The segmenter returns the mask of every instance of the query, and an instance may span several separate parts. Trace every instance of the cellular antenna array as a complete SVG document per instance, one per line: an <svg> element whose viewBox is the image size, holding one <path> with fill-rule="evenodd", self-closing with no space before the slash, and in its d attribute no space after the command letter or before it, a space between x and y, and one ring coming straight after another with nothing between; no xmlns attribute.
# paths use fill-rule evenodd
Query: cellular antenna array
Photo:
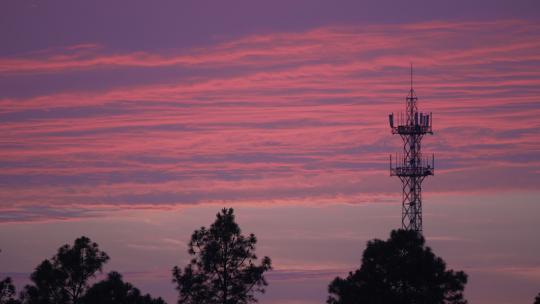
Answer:
<svg viewBox="0 0 540 304"><path fill-rule="evenodd" d="M421 151L421 141L424 135L429 134L433 134L432 127L432 113L426 113L418 112L417 103L418 99L413 88L413 72L411 63L411 87L406 99L406 113L389 114L389 121L392 134L399 134L403 141L403 153L396 153L394 159L390 154L390 175L399 177L402 182L402 228L408 230L413 230L422 233L422 182L427 176L434 175L434 154L429 157L424 157Z"/></svg>

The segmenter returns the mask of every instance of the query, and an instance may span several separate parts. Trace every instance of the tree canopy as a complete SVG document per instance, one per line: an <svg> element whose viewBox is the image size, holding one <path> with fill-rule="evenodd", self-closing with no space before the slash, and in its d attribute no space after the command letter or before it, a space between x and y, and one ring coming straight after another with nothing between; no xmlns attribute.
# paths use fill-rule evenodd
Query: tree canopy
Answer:
<svg viewBox="0 0 540 304"><path fill-rule="evenodd" d="M131 284L123 281L122 275L117 272L110 272L106 279L94 284L94 285L87 290L81 301L84 304L167 304L160 298L154 299L148 294L143 295L140 291Z"/></svg>
<svg viewBox="0 0 540 304"><path fill-rule="evenodd" d="M16 290L10 277L8 277L0 281L0 304L16 304L20 303L19 301L14 298Z"/></svg>
<svg viewBox="0 0 540 304"><path fill-rule="evenodd" d="M98 244L83 236L75 240L73 246L65 245L59 248L57 253L51 260L47 259L37 266L36 270L31 275L31 280L34 285L27 285L23 293L23 302L26 304L53 304L67 303L76 304L80 303L80 299L89 287L89 279L94 278L97 273L102 271L103 265L109 260L109 256L104 252L100 250Z"/></svg>
<svg viewBox="0 0 540 304"><path fill-rule="evenodd" d="M21 295L22 304L167 304L160 298L154 299L148 294L143 295L140 291L131 284L123 281L121 274L111 271L105 279L90 286L90 280L94 278L101 272L104 265L110 258L105 252L100 250L98 244L83 236L75 240L73 246L65 245L59 248L56 255L51 259L47 259L38 265L31 275L32 285L27 285ZM15 289L8 280L7 288L1 287L3 300L5 295L12 296ZM21 302L5 302L5 304L16 304Z"/></svg>
<svg viewBox="0 0 540 304"><path fill-rule="evenodd" d="M369 241L363 254L361 267L344 278L337 277L329 285L329 297L327 303L332 304L359 304L382 303L404 304L417 303L444 304L463 304L467 303L463 296L463 292L468 276L462 271L447 270L445 262L434 254L430 248L425 246L425 239L418 232L407 230L394 230L387 241L377 239Z"/></svg>
<svg viewBox="0 0 540 304"><path fill-rule="evenodd" d="M173 270L173 280L179 293L178 303L187 304L243 304L256 302L255 294L258 292L263 293L267 284L263 274L271 268L271 260L267 257L263 258L260 264L256 265L258 259L255 253L255 246L257 242L255 235L251 234L247 237L241 234L241 229L235 221L234 210L230 209L224 209L216 215L216 219L209 229L202 227L194 232L188 246L188 251L192 258L190 262L183 270L176 266Z"/></svg>

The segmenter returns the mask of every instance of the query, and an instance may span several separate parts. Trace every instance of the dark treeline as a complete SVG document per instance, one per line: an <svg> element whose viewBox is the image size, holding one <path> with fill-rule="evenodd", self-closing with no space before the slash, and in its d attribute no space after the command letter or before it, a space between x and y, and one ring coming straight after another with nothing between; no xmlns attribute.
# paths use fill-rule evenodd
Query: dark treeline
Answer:
<svg viewBox="0 0 540 304"><path fill-rule="evenodd" d="M461 271L447 270L445 262L434 254L421 235L413 231L397 230L391 232L390 238L385 241L376 239L368 242L360 267L345 278L337 277L329 283L327 304L374 304L383 303L406 304L419 303L442 304L466 304L463 294L468 275ZM236 222L233 209L224 209L217 214L215 222L208 228L202 227L192 234L187 250L192 260L183 267L175 266L172 271L172 281L178 292L178 304L245 304L257 302L256 294L264 293L268 284L263 274L272 269L270 257L259 259L255 253L257 238L252 234L245 236ZM120 273L113 271L107 274L105 279L95 282L96 278L110 258L96 243L84 236L75 240L73 244L60 247L54 256L41 262L30 276L31 284L26 285L18 295L10 277L0 280L0 304L166 304L163 299L144 294L130 283L124 281ZM533 303L540 304L540 293Z"/></svg>
<svg viewBox="0 0 540 304"><path fill-rule="evenodd" d="M257 301L256 294L264 292L267 285L264 273L271 269L271 259L265 256L259 263L255 252L257 240L254 234L244 236L235 220L233 209L223 209L216 217L215 221L209 228L203 227L193 232L189 245L188 251L192 258L189 264L182 268L175 265L172 271L172 281L176 286L179 296L178 303L208 304L212 303L233 304L253 303ZM54 256L41 262L30 276L31 284L26 285L17 296L11 277L0 281L0 304L166 304L162 298L154 298L148 294L142 294L139 289L124 280L121 274L115 271L108 273L105 279L91 284L102 271L104 266L110 259L107 253L101 250L98 244L83 236L75 240L73 244L60 247Z"/></svg>
<svg viewBox="0 0 540 304"><path fill-rule="evenodd" d="M136 304L166 304L161 298L154 299L149 295L142 295L139 290L129 283L124 282L121 275L116 272L110 272L106 279L90 285L90 280L94 279L98 273L101 273L104 265L109 260L109 256L104 252L100 250L98 244L83 236L75 240L73 245L65 245L59 248L56 254L50 259L46 259L38 265L30 277L32 283L25 286L17 300L15 296L15 289L10 278L4 279L0 284L0 303L19 304L102 304L114 303L125 304L131 303Z"/></svg>

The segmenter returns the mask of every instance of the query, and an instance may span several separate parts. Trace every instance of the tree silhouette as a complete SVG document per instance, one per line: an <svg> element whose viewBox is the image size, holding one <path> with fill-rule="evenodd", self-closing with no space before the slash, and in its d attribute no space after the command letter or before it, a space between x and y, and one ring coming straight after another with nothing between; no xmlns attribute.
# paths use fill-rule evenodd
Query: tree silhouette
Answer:
<svg viewBox="0 0 540 304"><path fill-rule="evenodd" d="M376 239L369 242L363 254L361 267L353 273L351 271L345 280L337 276L329 285L329 297L327 303L332 304L358 304L385 303L402 304L419 303L442 304L463 304L467 303L463 296L463 292L467 279L467 275L461 271L446 270L446 263L439 257L435 256L430 248L425 246L425 239L416 232L408 230L393 230L389 240L385 241Z"/></svg>
<svg viewBox="0 0 540 304"><path fill-rule="evenodd" d="M14 297L16 291L14 286L10 277L8 277L1 281L0 282L0 304L17 304L21 302L17 301Z"/></svg>
<svg viewBox="0 0 540 304"><path fill-rule="evenodd" d="M42 262L31 275L31 279L34 285L27 285L23 293L23 303L28 304L64 304L62 303L76 304L80 303L80 299L88 288L88 280L94 277L97 273L102 271L102 267L109 259L108 255L99 249L98 244L93 242L88 238L83 236L75 240L73 246L65 245L59 248L57 254L50 260L47 259Z"/></svg>
<svg viewBox="0 0 540 304"><path fill-rule="evenodd" d="M256 302L255 293L259 292L264 293L267 283L263 275L267 271L271 269L271 259L265 256L259 265L255 265L257 258L254 252L257 239L252 233L247 237L243 236L239 227L235 221L234 210L230 209L224 209L216 215L216 219L209 229L202 227L194 232L189 243L189 253L192 257L191 262L182 270L176 266L173 270L173 281L177 286L179 294L178 304L242 304Z"/></svg>
<svg viewBox="0 0 540 304"><path fill-rule="evenodd" d="M148 294L142 295L139 289L136 288L129 283L123 281L121 275L117 272L109 272L107 279L100 281L89 288L81 300L82 304L166 304L164 300L160 298L154 299Z"/></svg>
<svg viewBox="0 0 540 304"><path fill-rule="evenodd" d="M31 275L31 280L35 285L26 285L22 294L24 304L43 304L64 303L68 303L69 298L67 292L64 287L64 274L59 270L55 268L50 260L46 260L37 266L35 270Z"/></svg>
<svg viewBox="0 0 540 304"><path fill-rule="evenodd" d="M535 297L535 301L534 304L540 304L540 293Z"/></svg>
<svg viewBox="0 0 540 304"><path fill-rule="evenodd" d="M14 297L16 290L11 278L9 277L8 277L1 281L0 282L0 304L17 304L21 302L15 299L14 298ZM0 252L2 252L1 248Z"/></svg>

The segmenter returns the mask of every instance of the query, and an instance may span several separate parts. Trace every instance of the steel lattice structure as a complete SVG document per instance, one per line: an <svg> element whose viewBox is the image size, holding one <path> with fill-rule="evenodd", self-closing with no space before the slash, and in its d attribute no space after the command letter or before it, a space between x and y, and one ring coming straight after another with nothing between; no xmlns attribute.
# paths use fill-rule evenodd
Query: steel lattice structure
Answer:
<svg viewBox="0 0 540 304"><path fill-rule="evenodd" d="M399 177L402 182L402 228L422 232L422 182L427 176L434 175L434 154L429 157L423 157L421 150L421 141L424 135L429 134L433 134L432 129L432 113L427 114L418 112L417 103L418 99L413 88L412 75L412 65L411 68L411 87L406 99L406 113L399 113L395 118L393 112L389 116L389 122L393 134L399 134L403 141L403 154L396 154L394 160L390 157L390 175Z"/></svg>

